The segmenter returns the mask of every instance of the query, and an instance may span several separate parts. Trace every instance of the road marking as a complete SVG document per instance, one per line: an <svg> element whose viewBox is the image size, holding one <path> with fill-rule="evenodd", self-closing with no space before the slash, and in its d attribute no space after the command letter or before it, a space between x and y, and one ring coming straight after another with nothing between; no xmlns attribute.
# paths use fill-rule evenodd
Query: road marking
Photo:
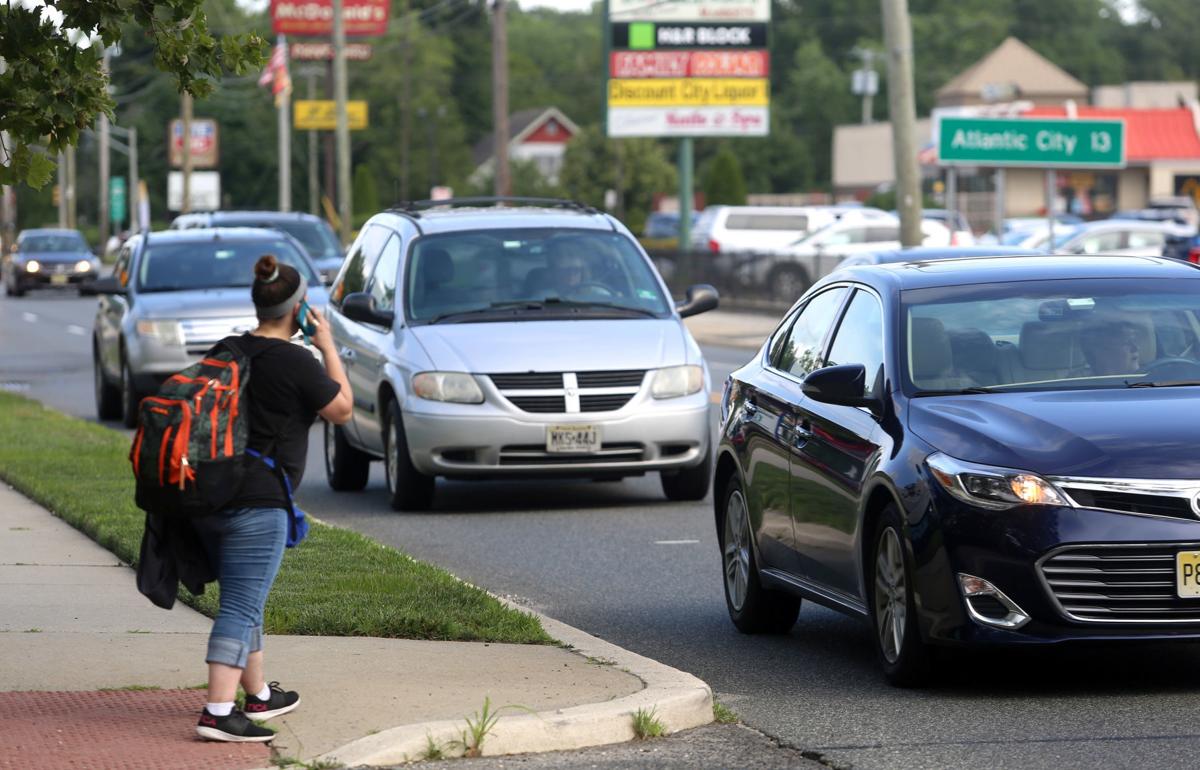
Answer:
<svg viewBox="0 0 1200 770"><path fill-rule="evenodd" d="M22 312L22 319L27 322L31 323L35 323L38 321L38 317L36 314L29 312Z"/></svg>
<svg viewBox="0 0 1200 770"><path fill-rule="evenodd" d="M677 545L698 544L700 540L692 539L685 539L681 540L665 540L655 541L655 545Z"/></svg>
<svg viewBox="0 0 1200 770"><path fill-rule="evenodd" d="M85 336L87 332L86 328L76 325L72 324L67 326L67 332L74 335L79 336Z"/></svg>

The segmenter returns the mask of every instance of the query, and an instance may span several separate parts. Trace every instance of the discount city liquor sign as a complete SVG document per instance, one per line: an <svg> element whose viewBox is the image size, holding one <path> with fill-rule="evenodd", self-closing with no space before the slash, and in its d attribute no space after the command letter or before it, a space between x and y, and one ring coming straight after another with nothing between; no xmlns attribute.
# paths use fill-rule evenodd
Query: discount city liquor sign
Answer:
<svg viewBox="0 0 1200 770"><path fill-rule="evenodd" d="M1020 166L1046 168L1121 168L1125 166L1125 125L1121 120L991 118L942 117L938 130L938 161L944 165L972 165L988 167Z"/></svg>
<svg viewBox="0 0 1200 770"><path fill-rule="evenodd" d="M610 137L765 136L769 130L769 55L766 49L771 0L609 0L605 34L609 45L607 96L607 132Z"/></svg>

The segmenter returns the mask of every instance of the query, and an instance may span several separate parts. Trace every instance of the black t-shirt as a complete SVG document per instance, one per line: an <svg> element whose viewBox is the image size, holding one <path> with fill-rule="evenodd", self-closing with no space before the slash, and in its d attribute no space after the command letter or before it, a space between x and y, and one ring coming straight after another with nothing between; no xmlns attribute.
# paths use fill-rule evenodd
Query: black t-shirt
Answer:
<svg viewBox="0 0 1200 770"><path fill-rule="evenodd" d="M304 472L307 455L309 430L320 410L330 403L340 390L339 384L330 378L312 354L296 345L276 339L257 336L247 333L233 339L245 355L252 358L246 396L249 403L249 430L248 447L257 450L281 463L295 491L299 486ZM286 507L287 500L278 476L261 460L248 457L243 484L239 493L230 503L230 507Z"/></svg>

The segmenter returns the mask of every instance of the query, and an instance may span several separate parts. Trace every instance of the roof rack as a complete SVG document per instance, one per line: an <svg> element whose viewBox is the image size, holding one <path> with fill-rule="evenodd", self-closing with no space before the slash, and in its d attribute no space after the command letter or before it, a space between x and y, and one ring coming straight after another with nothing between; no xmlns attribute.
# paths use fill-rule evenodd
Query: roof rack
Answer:
<svg viewBox="0 0 1200 770"><path fill-rule="evenodd" d="M400 212L416 217L420 217L420 212L441 207L465 207L502 206L508 204L570 209L590 214L600 213L596 208L579 202L566 199L514 196L478 196L433 200L404 201L393 205L388 211Z"/></svg>

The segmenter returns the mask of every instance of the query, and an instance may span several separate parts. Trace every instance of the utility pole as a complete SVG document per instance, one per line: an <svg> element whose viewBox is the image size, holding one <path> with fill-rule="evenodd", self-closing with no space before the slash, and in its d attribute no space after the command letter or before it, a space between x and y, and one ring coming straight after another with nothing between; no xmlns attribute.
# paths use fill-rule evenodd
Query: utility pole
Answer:
<svg viewBox="0 0 1200 770"><path fill-rule="evenodd" d="M66 182L64 189L60 191L60 195L65 199L66 206L65 213L65 228L77 229L76 170L76 149L73 145L69 145L65 148Z"/></svg>
<svg viewBox="0 0 1200 770"><path fill-rule="evenodd" d="M334 132L324 131L322 137L324 156L324 190L334 210L336 210L337 202L337 187L335 163L335 139ZM332 58L326 63L325 92L325 98L330 101L334 100L334 63Z"/></svg>
<svg viewBox="0 0 1200 770"><path fill-rule="evenodd" d="M193 160L191 150L191 130L193 115L193 104L192 95L185 91L182 96L182 198L180 212L186 213L190 212L191 192L191 177Z"/></svg>
<svg viewBox="0 0 1200 770"><path fill-rule="evenodd" d="M127 195L130 219L130 233L140 232L139 222L140 213L140 184L138 146L138 135L136 127L129 127L127 138L129 150L129 163L130 185Z"/></svg>
<svg viewBox="0 0 1200 770"><path fill-rule="evenodd" d="M693 137L682 137L680 141L678 164L679 194L679 234L678 247L681 251L686 252L691 250L690 240L691 234L691 218L693 203L693 176L694 160Z"/></svg>
<svg viewBox="0 0 1200 770"><path fill-rule="evenodd" d="M58 210L58 218L57 223L59 228L67 228L67 203L66 198L67 176L66 156L65 151L60 151L58 155L57 162Z"/></svg>
<svg viewBox="0 0 1200 770"><path fill-rule="evenodd" d="M901 242L904 247L918 246L922 243L920 182L915 139L915 106L913 86L913 56L911 27L907 0L881 0L885 43L887 50L889 97L889 109L893 138L893 151L896 175L896 207L901 219Z"/></svg>
<svg viewBox="0 0 1200 770"><path fill-rule="evenodd" d="M411 171L412 66L413 62L412 48L415 42L410 14L410 3L406 0L401 5L403 24L402 72L400 114L401 118L401 159L400 196L403 201L412 199L410 185Z"/></svg>
<svg viewBox="0 0 1200 770"><path fill-rule="evenodd" d="M98 152L99 166L98 170L99 198L98 216L99 220L99 246L102 252L106 248L110 232L110 209L109 190L110 168L110 126L107 114L101 111L98 120ZM106 47L102 56L102 69L106 82L109 78L111 50Z"/></svg>
<svg viewBox="0 0 1200 770"><path fill-rule="evenodd" d="M506 17L506 0L494 0L492 54L494 140L494 191L496 196L508 196L512 193L509 160L508 79Z"/></svg>
<svg viewBox="0 0 1200 770"><path fill-rule="evenodd" d="M16 202L14 188L9 185L0 186L0 254L6 254L14 241L16 222ZM12 161L9 153L10 141L8 131L0 132L0 163L7 165ZM0 75L6 71L6 63L4 58L0 56Z"/></svg>
<svg viewBox="0 0 1200 770"><path fill-rule="evenodd" d="M334 77L335 110L336 114L337 178L339 211L341 238L343 244L349 244L352 230L352 190L350 178L350 147L347 108L347 74L345 52L345 25L343 13L343 0L332 0L333 19Z"/></svg>
<svg viewBox="0 0 1200 770"><path fill-rule="evenodd" d="M319 214L318 150L318 136L316 130L308 130L308 210L314 215ZM307 77L307 99L316 100L316 72L310 68L306 73Z"/></svg>
<svg viewBox="0 0 1200 770"><path fill-rule="evenodd" d="M280 211L288 213L291 209L291 144L290 107L290 88L275 97L278 101L277 108L278 156L279 163L278 198ZM278 44L283 50L285 66L287 61L287 44L285 36L280 36Z"/></svg>

